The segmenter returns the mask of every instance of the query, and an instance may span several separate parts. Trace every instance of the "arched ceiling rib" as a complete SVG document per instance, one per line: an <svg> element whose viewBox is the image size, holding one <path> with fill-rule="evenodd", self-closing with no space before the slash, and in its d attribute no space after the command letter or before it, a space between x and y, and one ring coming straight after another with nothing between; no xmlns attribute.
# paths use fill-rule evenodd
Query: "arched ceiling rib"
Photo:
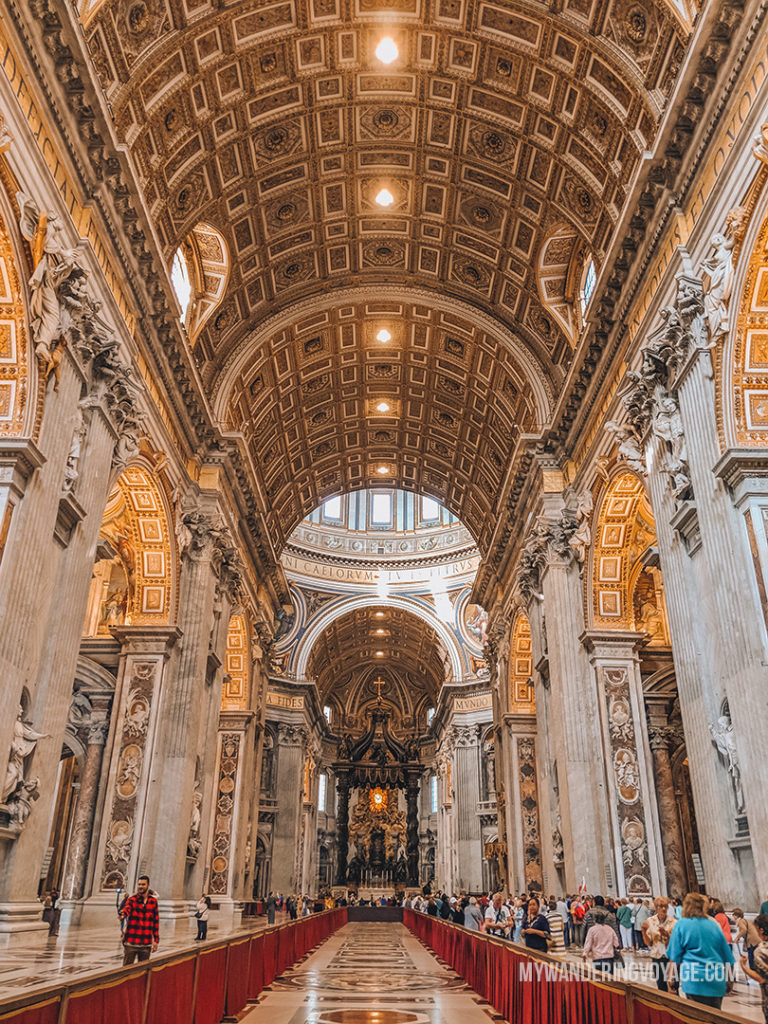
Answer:
<svg viewBox="0 0 768 1024"><path fill-rule="evenodd" d="M409 680L409 701L413 706L425 692L434 703L447 674L447 656L439 637L425 621L404 610L382 605L356 609L334 620L323 632L314 645L308 661L308 675L316 679L323 701L333 692L343 700L343 695L367 668L380 669L383 675L390 669L400 678Z"/></svg>

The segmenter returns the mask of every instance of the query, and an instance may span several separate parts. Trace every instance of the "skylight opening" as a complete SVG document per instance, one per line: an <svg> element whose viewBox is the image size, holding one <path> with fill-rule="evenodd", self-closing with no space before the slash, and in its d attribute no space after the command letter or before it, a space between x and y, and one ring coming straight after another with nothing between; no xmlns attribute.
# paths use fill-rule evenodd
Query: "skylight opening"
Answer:
<svg viewBox="0 0 768 1024"><path fill-rule="evenodd" d="M596 282L596 270L594 261L591 260L588 265L585 276L581 302L582 314L584 313L595 288Z"/></svg>
<svg viewBox="0 0 768 1024"><path fill-rule="evenodd" d="M180 320L184 322L190 305L192 294L192 287L185 258L180 247L175 253L171 269L171 281L181 309Z"/></svg>

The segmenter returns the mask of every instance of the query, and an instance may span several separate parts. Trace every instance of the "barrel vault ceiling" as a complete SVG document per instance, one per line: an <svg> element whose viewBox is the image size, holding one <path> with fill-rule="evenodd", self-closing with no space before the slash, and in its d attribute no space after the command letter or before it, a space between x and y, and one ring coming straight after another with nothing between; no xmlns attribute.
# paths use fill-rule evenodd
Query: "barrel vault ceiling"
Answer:
<svg viewBox="0 0 768 1024"><path fill-rule="evenodd" d="M579 332L578 289L588 259L600 266L644 151L651 146L688 39L684 14L653 0L553 0L549 3L454 0L282 0L276 2L184 0L86 0L80 14L92 58L113 115L117 136L130 152L145 203L167 261L198 225L208 225L222 237L231 261L226 292L193 345L199 370L222 430L242 436L274 538L280 547L298 521L327 496L378 482L431 494L458 515L486 550L512 459L521 442L541 434L565 380ZM400 56L386 67L374 49L384 34L396 40ZM375 200L382 187L394 200L384 209ZM375 339L383 325L392 336L385 345Z"/></svg>

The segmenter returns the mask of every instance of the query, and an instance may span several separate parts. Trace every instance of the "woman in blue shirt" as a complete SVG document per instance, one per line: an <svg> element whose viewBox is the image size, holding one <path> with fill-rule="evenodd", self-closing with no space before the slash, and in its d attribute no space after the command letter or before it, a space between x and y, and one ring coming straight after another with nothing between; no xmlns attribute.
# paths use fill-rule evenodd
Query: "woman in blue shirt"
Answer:
<svg viewBox="0 0 768 1024"><path fill-rule="evenodd" d="M677 975L679 986L688 999L720 1009L724 994L733 986L727 968L734 965L734 956L721 928L706 912L707 898L701 894L689 893L684 900L681 918L672 931L667 954L670 962L678 965Z"/></svg>

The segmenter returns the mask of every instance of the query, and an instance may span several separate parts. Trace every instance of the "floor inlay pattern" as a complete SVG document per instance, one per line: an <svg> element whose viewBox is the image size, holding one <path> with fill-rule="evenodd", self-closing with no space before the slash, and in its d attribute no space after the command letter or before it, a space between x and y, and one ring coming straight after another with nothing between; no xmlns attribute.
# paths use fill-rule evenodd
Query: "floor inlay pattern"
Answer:
<svg viewBox="0 0 768 1024"><path fill-rule="evenodd" d="M440 963L401 924L362 922L345 926L302 963L275 981L256 1007L243 1018L241 1024L457 1024L488 1024L491 1013L479 1004L476 996L454 972Z"/></svg>

